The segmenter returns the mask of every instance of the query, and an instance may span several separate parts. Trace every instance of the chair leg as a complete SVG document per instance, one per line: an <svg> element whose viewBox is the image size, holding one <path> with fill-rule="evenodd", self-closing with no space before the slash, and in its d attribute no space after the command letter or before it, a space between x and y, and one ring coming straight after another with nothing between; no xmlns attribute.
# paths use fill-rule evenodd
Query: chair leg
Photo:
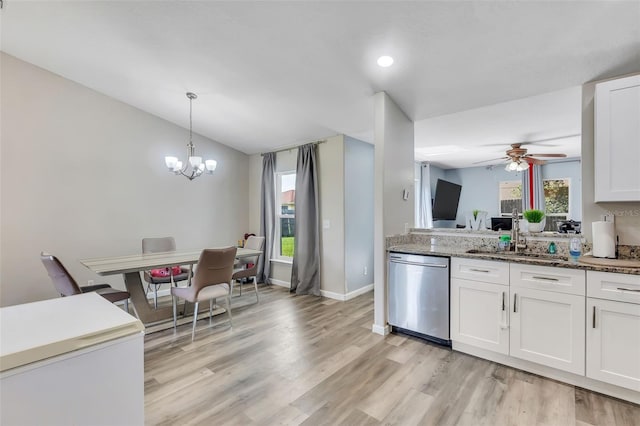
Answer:
<svg viewBox="0 0 640 426"><path fill-rule="evenodd" d="M176 297L172 295L173 314L173 322L174 330L176 329L177 325L177 302Z"/></svg>
<svg viewBox="0 0 640 426"><path fill-rule="evenodd" d="M209 314L209 322L210 326L212 322L212 316L214 301L216 299L210 299Z"/></svg>
<svg viewBox="0 0 640 426"><path fill-rule="evenodd" d="M195 332L197 319L199 306L199 302L195 302L194 309L193 317L192 336L192 343L194 340Z"/></svg>
<svg viewBox="0 0 640 426"><path fill-rule="evenodd" d="M225 298L226 302L226 310L228 315L230 327L232 327L232 318L230 304L230 295L229 295Z"/></svg>
<svg viewBox="0 0 640 426"><path fill-rule="evenodd" d="M258 291L257 280L256 276L253 276L253 281L256 294L256 299L258 304L259 302L259 298Z"/></svg>
<svg viewBox="0 0 640 426"><path fill-rule="evenodd" d="M242 296L242 292L243 282L244 279L242 277L239 282L240 296Z"/></svg>
<svg viewBox="0 0 640 426"><path fill-rule="evenodd" d="M230 290L230 295L233 296L233 294L234 284L236 280L232 279L231 281Z"/></svg>
<svg viewBox="0 0 640 426"><path fill-rule="evenodd" d="M129 313L129 299L125 299L124 302L124 308L125 312Z"/></svg>
<svg viewBox="0 0 640 426"><path fill-rule="evenodd" d="M158 285L154 285L154 309L157 309L157 297Z"/></svg>

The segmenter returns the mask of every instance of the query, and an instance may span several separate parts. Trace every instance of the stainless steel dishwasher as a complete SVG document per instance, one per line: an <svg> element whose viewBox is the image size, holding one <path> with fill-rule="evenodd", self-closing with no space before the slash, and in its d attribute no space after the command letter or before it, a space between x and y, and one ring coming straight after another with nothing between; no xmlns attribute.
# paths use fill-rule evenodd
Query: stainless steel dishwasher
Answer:
<svg viewBox="0 0 640 426"><path fill-rule="evenodd" d="M443 344L450 345L449 307L449 282L450 274L449 267L450 259L446 257L428 256L390 252L389 257L388 273L389 293L389 323L397 331L413 334Z"/></svg>

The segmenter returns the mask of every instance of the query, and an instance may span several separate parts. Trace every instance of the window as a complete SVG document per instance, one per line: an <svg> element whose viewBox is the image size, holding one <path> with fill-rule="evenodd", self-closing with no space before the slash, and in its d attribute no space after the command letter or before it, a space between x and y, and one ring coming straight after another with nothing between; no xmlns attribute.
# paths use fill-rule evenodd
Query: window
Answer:
<svg viewBox="0 0 640 426"><path fill-rule="evenodd" d="M545 230L550 231L557 231L557 222L567 220L569 213L569 195L570 179L549 179L543 181L545 201L545 213L547 217L545 226Z"/></svg>
<svg viewBox="0 0 640 426"><path fill-rule="evenodd" d="M500 215L503 216L511 216L513 210L515 207L520 215L522 211L522 186L521 181L501 181L499 185Z"/></svg>
<svg viewBox="0 0 640 426"><path fill-rule="evenodd" d="M294 250L295 246L294 242L295 222L295 188L296 172L283 172L276 175L276 213L277 217L276 234L274 252L275 257L279 259L288 260L293 259Z"/></svg>
<svg viewBox="0 0 640 426"><path fill-rule="evenodd" d="M545 213L547 218L544 230L553 231L557 230L556 222L568 220L569 210L569 197L570 179L565 178L559 179L547 179L543 180L543 184L545 201ZM522 207L522 188L521 181L501 181L499 185L500 215L504 216L511 216L514 207L521 215Z"/></svg>

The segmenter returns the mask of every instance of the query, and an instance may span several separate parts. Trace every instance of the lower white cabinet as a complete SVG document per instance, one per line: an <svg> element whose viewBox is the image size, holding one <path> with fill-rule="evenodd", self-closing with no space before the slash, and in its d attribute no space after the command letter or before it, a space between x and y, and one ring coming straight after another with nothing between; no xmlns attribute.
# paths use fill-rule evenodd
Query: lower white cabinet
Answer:
<svg viewBox="0 0 640 426"><path fill-rule="evenodd" d="M587 342L586 373L587 377L618 386L640 392L640 276L634 275L593 271L587 271L587 287L586 338Z"/></svg>
<svg viewBox="0 0 640 426"><path fill-rule="evenodd" d="M585 296L525 288L511 287L510 292L511 309L510 316L510 355L516 357L580 375L585 375Z"/></svg>
<svg viewBox="0 0 640 426"><path fill-rule="evenodd" d="M451 340L468 344L481 348L504 354L509 354L508 304L509 286L456 278L451 278Z"/></svg>

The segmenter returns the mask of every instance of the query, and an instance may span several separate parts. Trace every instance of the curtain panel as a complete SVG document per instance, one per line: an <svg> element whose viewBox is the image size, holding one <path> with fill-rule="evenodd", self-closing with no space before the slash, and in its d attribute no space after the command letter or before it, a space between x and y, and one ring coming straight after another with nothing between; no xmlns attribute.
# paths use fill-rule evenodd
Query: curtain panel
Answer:
<svg viewBox="0 0 640 426"><path fill-rule="evenodd" d="M259 258L256 281L270 284L270 273L271 265L270 261L273 251L275 232L275 221L276 217L275 194L276 188L275 183L276 153L265 153L263 157L260 210L260 236L264 236L265 240L263 256Z"/></svg>
<svg viewBox="0 0 640 426"><path fill-rule="evenodd" d="M318 188L317 169L317 144L313 143L298 147L295 192L295 210L296 224L294 233L295 239L295 245L292 268L291 281L291 291L299 295L310 294L320 296L320 246Z"/></svg>

